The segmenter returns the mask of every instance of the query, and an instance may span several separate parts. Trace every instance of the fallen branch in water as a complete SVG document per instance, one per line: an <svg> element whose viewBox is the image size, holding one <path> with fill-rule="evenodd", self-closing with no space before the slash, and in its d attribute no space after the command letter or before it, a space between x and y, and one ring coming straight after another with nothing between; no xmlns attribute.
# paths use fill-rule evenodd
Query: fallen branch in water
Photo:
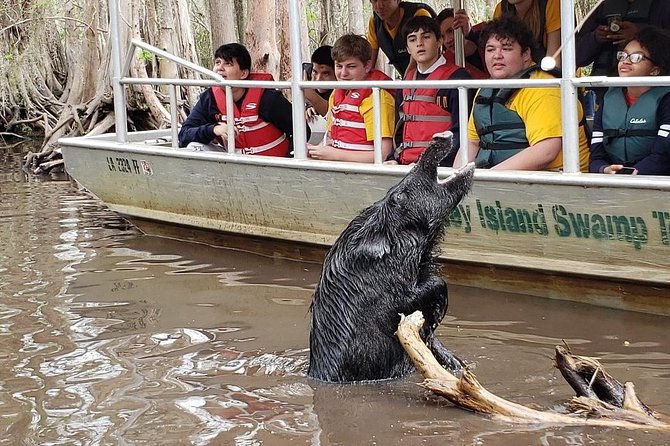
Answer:
<svg viewBox="0 0 670 446"><path fill-rule="evenodd" d="M569 375L568 382L582 391L577 391L579 396L571 400L568 409L574 413L567 414L535 410L507 400L487 391L477 380L474 374L467 369L459 379L441 366L419 336L419 331L425 321L421 313L418 311L408 316L402 315L397 334L401 344L425 380L420 385L446 398L454 404L465 409L488 415L499 421L520 424L546 424L620 427L634 429L670 430L670 425L662 421L637 399L631 382L619 389L613 381L607 381L607 377L612 378L606 374L599 363L591 358L571 355L568 349L561 346L557 346L555 363L564 376ZM615 399L606 402L598 398L606 394L585 390L591 380L590 390L594 389L593 383L622 392L621 406L617 407ZM601 377L594 377L597 372Z"/></svg>

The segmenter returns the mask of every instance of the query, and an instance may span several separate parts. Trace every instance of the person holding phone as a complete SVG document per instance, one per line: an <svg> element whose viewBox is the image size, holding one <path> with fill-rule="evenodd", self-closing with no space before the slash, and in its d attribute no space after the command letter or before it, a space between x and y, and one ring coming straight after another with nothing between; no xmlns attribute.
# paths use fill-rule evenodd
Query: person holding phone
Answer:
<svg viewBox="0 0 670 446"><path fill-rule="evenodd" d="M332 46L328 45L324 45L317 48L311 55L311 63L303 63L303 69L305 73L305 79L313 81L336 81L335 70L335 64L331 54ZM304 89L305 98L309 105L306 118L311 122L316 115L325 116L328 110L328 101L333 89Z"/></svg>
<svg viewBox="0 0 670 446"><path fill-rule="evenodd" d="M605 92L594 121L590 152L589 171L593 173L626 174L670 175L670 87L662 86L630 86L628 87L611 87ZM670 46L670 32L654 27L647 27L638 32L622 51L617 52L619 77L662 76L670 75L670 54L667 50Z"/></svg>
<svg viewBox="0 0 670 446"><path fill-rule="evenodd" d="M666 29L670 29L670 3L666 0L602 0L590 14L577 34L575 40L576 62L578 67L585 67L593 63L591 76L599 75L616 76L617 72L618 62L616 55L633 37L637 32L650 25Z"/></svg>

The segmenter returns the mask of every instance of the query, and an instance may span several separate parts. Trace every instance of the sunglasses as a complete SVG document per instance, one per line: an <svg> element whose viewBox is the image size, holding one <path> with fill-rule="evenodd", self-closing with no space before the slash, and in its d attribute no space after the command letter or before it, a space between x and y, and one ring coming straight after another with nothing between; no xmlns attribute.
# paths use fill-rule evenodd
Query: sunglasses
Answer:
<svg viewBox="0 0 670 446"><path fill-rule="evenodd" d="M624 62L627 58L633 64L637 64L641 62L646 59L653 63L654 63L650 58L641 53L637 52L629 54L624 51L617 51L616 57L619 62Z"/></svg>

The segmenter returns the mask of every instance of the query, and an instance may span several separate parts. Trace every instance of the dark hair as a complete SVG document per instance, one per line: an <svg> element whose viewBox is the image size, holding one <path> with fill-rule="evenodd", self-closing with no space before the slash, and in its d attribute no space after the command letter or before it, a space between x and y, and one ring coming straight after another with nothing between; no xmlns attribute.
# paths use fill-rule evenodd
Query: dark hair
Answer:
<svg viewBox="0 0 670 446"><path fill-rule="evenodd" d="M454 17L454 9L452 8L445 8L439 12L435 19L438 25L442 25L441 24L445 19L449 18Z"/></svg>
<svg viewBox="0 0 670 446"><path fill-rule="evenodd" d="M536 48L537 44L529 27L520 19L514 16L504 16L490 22L481 33L479 46L484 48L491 37L494 37L499 40L508 40L517 42L520 46L523 53L528 49L532 51Z"/></svg>
<svg viewBox="0 0 670 446"><path fill-rule="evenodd" d="M345 34L337 39L334 44L331 53L332 57L334 61L342 61L353 57L358 59L365 63L371 60L372 56L372 49L369 42L364 38L355 34Z"/></svg>
<svg viewBox="0 0 670 446"><path fill-rule="evenodd" d="M439 26L437 22L432 17L424 16L414 16L408 20L405 24L402 29L402 35L404 40L406 41L407 37L410 33L416 32L420 30L433 33L437 39L441 39L441 34Z"/></svg>
<svg viewBox="0 0 670 446"><path fill-rule="evenodd" d="M668 75L670 72L670 33L663 29L653 26L642 28L642 29L636 33L632 40L636 41L645 49L649 52L649 57L654 64L660 69L660 75Z"/></svg>
<svg viewBox="0 0 670 446"><path fill-rule="evenodd" d="M247 49L242 45L238 43L229 43L220 46L214 53L214 59L220 58L231 64L235 59L241 70L251 70L251 58Z"/></svg>
<svg viewBox="0 0 670 446"><path fill-rule="evenodd" d="M312 53L311 58L311 62L322 65L327 65L334 69L334 61L331 54L332 46L328 45L324 45L319 47Z"/></svg>

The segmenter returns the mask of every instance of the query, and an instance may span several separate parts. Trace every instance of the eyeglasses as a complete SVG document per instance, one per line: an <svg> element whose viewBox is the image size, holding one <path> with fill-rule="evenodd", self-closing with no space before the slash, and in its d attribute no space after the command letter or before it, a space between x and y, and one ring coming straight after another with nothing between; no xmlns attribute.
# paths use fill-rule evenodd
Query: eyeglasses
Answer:
<svg viewBox="0 0 670 446"><path fill-rule="evenodd" d="M654 63L650 58L639 52L629 54L624 51L617 51L616 57L619 62L624 62L627 58L633 64L637 64L644 60L648 60L652 63Z"/></svg>

